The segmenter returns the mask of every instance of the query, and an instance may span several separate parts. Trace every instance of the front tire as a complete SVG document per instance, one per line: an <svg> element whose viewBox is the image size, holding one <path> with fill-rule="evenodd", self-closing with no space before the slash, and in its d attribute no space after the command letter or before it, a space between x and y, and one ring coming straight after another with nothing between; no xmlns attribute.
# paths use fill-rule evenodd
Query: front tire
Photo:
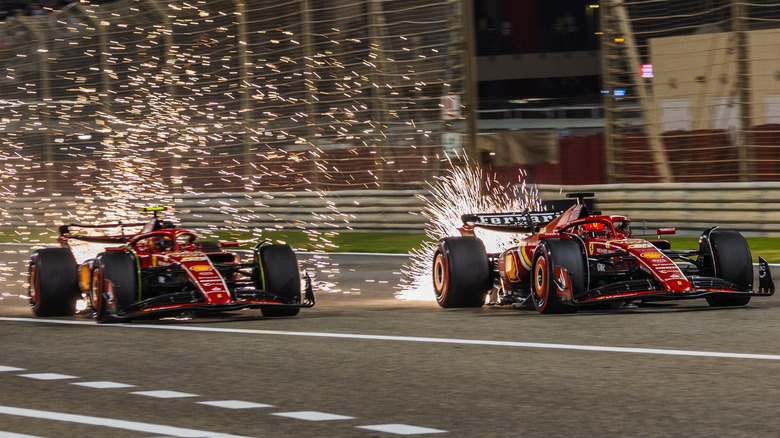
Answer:
<svg viewBox="0 0 780 438"><path fill-rule="evenodd" d="M752 256L746 240L739 232L728 230L713 230L709 235L709 244L714 258L710 267L712 275L734 284L742 291L752 291L753 271ZM712 307L741 306L748 304L751 298L750 296L727 294L722 294L706 297L707 303Z"/></svg>
<svg viewBox="0 0 780 438"><path fill-rule="evenodd" d="M586 266L583 254L579 243L573 240L553 239L547 239L542 242L536 250L533 259L531 283L531 293L534 306L541 314L553 314L575 312L578 308L563 303L558 295L558 286L555 275L556 266L564 269L568 275L569 286L571 293L575 296L584 291L585 285Z"/></svg>
<svg viewBox="0 0 780 438"><path fill-rule="evenodd" d="M80 295L78 284L78 266L71 252L65 248L48 248L35 251L31 256L29 267L29 298L30 306L35 316L43 317L56 316L71 316L75 314L76 301Z"/></svg>
<svg viewBox="0 0 780 438"><path fill-rule="evenodd" d="M258 251L259 259L259 280L261 284L261 288L280 297L286 302L298 305L301 301L301 279L297 257L289 245L274 244L261 246ZM262 315L266 317L275 317L296 316L300 311L299 307L278 307L270 306L261 308Z"/></svg>
<svg viewBox="0 0 780 438"><path fill-rule="evenodd" d="M136 262L133 255L125 252L112 251L99 254L95 261L91 284L91 296L95 313L95 318L97 322L102 324L119 322L123 320L112 315L123 310L127 306L137 301L138 289L138 274Z"/></svg>
<svg viewBox="0 0 780 438"><path fill-rule="evenodd" d="M434 289L437 302L442 308L480 307L485 304L487 294L492 290L491 268L484 244L477 238L468 236L466 237L454 237L441 239L434 255L433 266L433 277Z"/></svg>

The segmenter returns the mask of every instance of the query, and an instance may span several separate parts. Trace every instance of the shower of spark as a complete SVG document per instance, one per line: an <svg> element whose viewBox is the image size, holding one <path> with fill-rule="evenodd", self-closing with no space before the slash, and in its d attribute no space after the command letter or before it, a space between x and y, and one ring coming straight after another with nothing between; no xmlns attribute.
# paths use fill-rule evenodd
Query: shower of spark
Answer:
<svg viewBox="0 0 780 438"><path fill-rule="evenodd" d="M323 274L318 290L337 291L337 267L322 253L335 248L334 239L340 229L350 229L351 216L341 213L333 200L340 190L415 188L438 169L439 138L443 132L456 134L463 130L461 120L443 122L441 98L464 94L460 6L450 0L299 2L200 0L182 3L141 0L95 2L80 0L59 11L48 7L42 15L10 17L0 24L5 43L0 46L0 113L0 233L20 243L50 244L57 238L54 225L73 222L92 223L145 221L138 208L154 204L172 208L165 218L199 224L194 228L208 238L218 231L242 231L262 240L267 231L298 230L306 233L314 253L301 262ZM294 212L269 220L262 212L273 205ZM11 213L10 204L26 206L23 214ZM427 18L423 28L414 21L423 10ZM294 195L316 193L304 202ZM31 236L25 227L47 231Z"/></svg>
<svg viewBox="0 0 780 438"><path fill-rule="evenodd" d="M418 248L410 252L410 263L404 266L396 297L403 300L434 300L432 273L432 257L438 242L441 238L460 235L458 228L463 225L461 215L471 213L493 213L538 210L541 205L537 190L526 185L523 172L513 184L505 185L498 182L495 175L472 164L464 166L452 166L448 172L429 185L428 193L418 196L426 203L423 212L426 222L426 235L428 240ZM523 235L494 232L476 229L477 235L484 243L488 253L500 252L518 242Z"/></svg>

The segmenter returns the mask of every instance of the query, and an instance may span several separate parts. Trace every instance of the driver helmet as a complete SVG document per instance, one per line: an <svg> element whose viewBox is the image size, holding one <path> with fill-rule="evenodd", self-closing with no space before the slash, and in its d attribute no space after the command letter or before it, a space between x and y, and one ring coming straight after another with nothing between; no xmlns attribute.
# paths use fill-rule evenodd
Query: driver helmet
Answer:
<svg viewBox="0 0 780 438"><path fill-rule="evenodd" d="M154 251L171 251L174 247L174 243L172 237L165 235L167 236L157 236L153 238L151 246Z"/></svg>

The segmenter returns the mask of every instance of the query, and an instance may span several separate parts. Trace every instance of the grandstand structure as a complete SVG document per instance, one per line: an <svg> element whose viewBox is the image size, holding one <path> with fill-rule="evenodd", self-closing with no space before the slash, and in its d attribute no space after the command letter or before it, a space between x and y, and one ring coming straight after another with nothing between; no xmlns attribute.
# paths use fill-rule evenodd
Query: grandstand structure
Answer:
<svg viewBox="0 0 780 438"><path fill-rule="evenodd" d="M730 182L777 181L780 177L780 65L777 60L777 48L780 41L780 0L602 0L600 4L607 174L610 182Z"/></svg>
<svg viewBox="0 0 780 438"><path fill-rule="evenodd" d="M456 0L292 0L283 2L264 0L102 0L80 0L59 8L44 8L44 13L9 15L0 24L0 191L4 198L73 196L112 198L119 196L154 199L175 194L211 192L276 192L310 190L414 189L441 172L447 157L470 147L474 124L474 96L470 94L468 3Z"/></svg>

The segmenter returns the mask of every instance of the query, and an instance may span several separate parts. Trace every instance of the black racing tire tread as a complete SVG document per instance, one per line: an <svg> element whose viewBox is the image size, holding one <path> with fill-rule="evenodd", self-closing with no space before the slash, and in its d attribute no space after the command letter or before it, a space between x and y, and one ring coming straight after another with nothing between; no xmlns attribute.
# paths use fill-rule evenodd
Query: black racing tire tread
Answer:
<svg viewBox="0 0 780 438"><path fill-rule="evenodd" d="M465 236L463 237L452 237L441 239L434 255L433 273L434 277L434 290L437 302L442 308L457 308L480 307L485 304L487 295L493 288L490 262L483 242L475 237ZM437 276L442 276L437 282Z"/></svg>
<svg viewBox="0 0 780 438"><path fill-rule="evenodd" d="M78 282L78 266L71 252L65 248L46 248L37 250L31 255L30 272L30 304L34 315L41 317L70 316L75 315L75 305L80 293ZM34 268L36 273L32 276Z"/></svg>
<svg viewBox="0 0 780 438"><path fill-rule="evenodd" d="M713 262L715 271L719 277L736 285L746 292L752 288L753 272L752 256L747 241L739 232L732 230L713 230L709 237L715 259ZM706 298L709 305L713 307L743 306L748 304L751 296L726 294L717 294Z"/></svg>
<svg viewBox="0 0 780 438"><path fill-rule="evenodd" d="M297 257L291 246L284 244L272 244L259 247L260 264L265 276L265 290L276 295L280 296L293 303L301 303L301 279ZM300 311L299 307L279 307L269 306L261 308L262 315L266 317L273 317L296 316Z"/></svg>
<svg viewBox="0 0 780 438"><path fill-rule="evenodd" d="M573 240L567 239L550 238L543 240L534 255L532 268L531 294L535 309L543 314L556 314L576 312L578 307L562 303L557 294L557 287L555 283L555 265L564 268L568 273L571 284L572 294L575 296L585 291L586 266L582 250L579 243ZM544 297L540 298L535 289L537 270L537 264L542 257L546 260L546 267L541 274L546 275Z"/></svg>
<svg viewBox="0 0 780 438"><path fill-rule="evenodd" d="M127 306L136 302L138 298L138 272L135 258L130 252L108 251L98 255L96 259L96 269L100 269L104 280L109 280L113 284L115 304L117 310L121 310ZM96 309L96 318L98 323L106 323L127 322L128 320L114 317L107 312L106 303L102 300L100 300L101 309ZM101 288L98 292L102 292Z"/></svg>

